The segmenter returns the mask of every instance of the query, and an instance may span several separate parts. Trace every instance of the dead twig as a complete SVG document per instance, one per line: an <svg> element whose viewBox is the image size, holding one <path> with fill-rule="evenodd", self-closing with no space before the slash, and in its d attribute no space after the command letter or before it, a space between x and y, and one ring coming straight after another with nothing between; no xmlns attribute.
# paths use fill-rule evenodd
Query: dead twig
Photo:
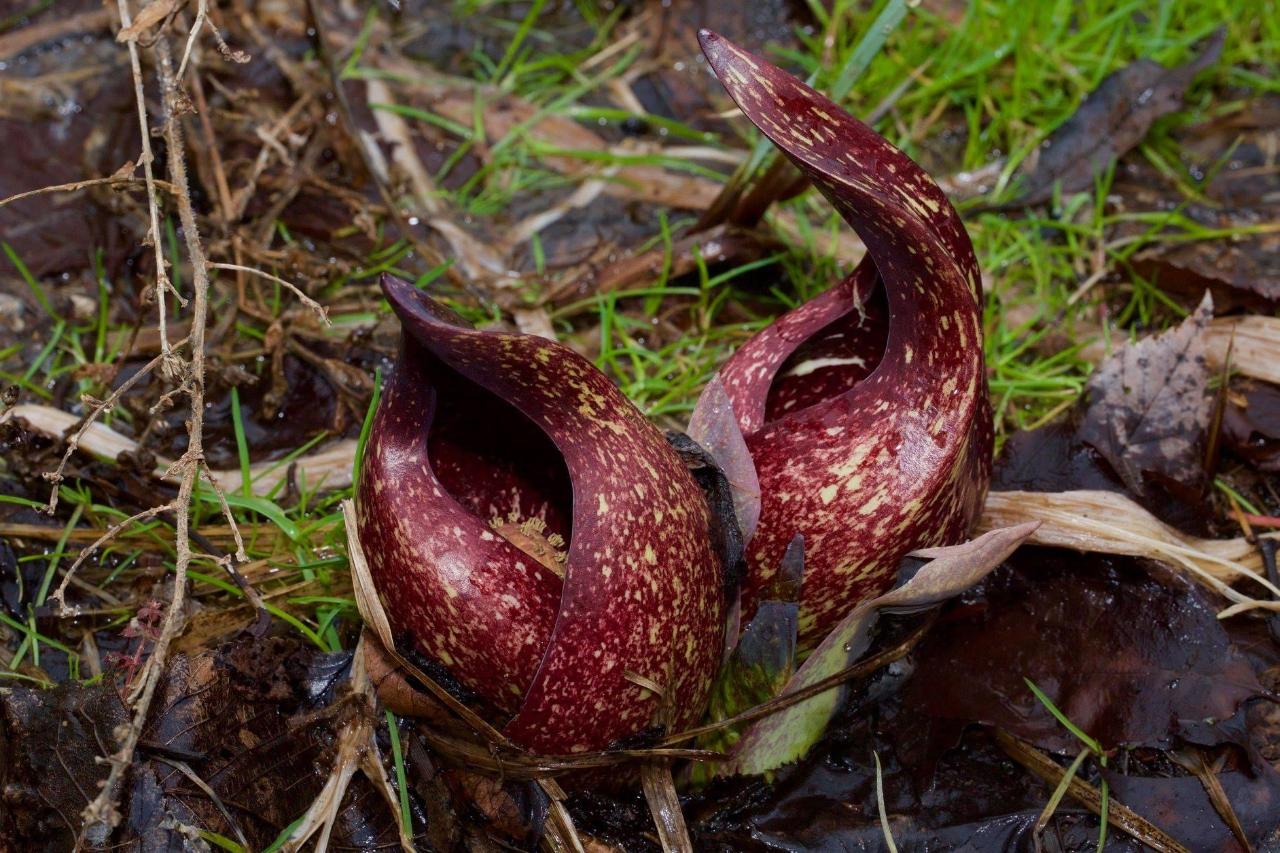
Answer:
<svg viewBox="0 0 1280 853"><path fill-rule="evenodd" d="M147 115L141 63L136 38L127 38L126 42L129 53L136 105L138 113L142 154L140 158L146 186L150 224L144 243L149 243L153 248L156 267L155 295L157 302L157 324L159 332L162 359L167 364L171 362L170 346L167 338L165 293L170 291L182 306L186 307L186 301L173 286L167 274L159 226L157 186L152 167L154 160L150 139L150 128ZM134 24L127 0L117 0L117 8L122 32L130 31Z"/></svg>
<svg viewBox="0 0 1280 853"><path fill-rule="evenodd" d="M138 165L132 162L127 162L111 176L43 187L19 193L0 200L0 207L31 197L43 194L62 192L72 192L100 185L115 185L144 183L139 179L132 176ZM174 190L172 185L165 181L156 180L155 185L170 193Z"/></svg>
<svg viewBox="0 0 1280 853"><path fill-rule="evenodd" d="M137 523L151 519L175 508L171 502L143 510L113 525L109 528L87 547L83 549L72 564L65 572L58 586L50 596L49 600L58 602L60 616L75 615L65 604L64 594L67 587L72 582L76 572L89 557L105 544L113 540L125 529Z"/></svg>
<svg viewBox="0 0 1280 853"><path fill-rule="evenodd" d="M1160 853L1189 853L1185 847L1166 833L1113 798L1109 798L1108 823ZM995 736L999 745L1015 761L1050 785L1057 785L1064 778L1066 771L1050 758L1032 746L1000 729L995 729ZM1102 815L1102 799L1099 789L1076 776L1068 782L1067 793L1096 815Z"/></svg>
<svg viewBox="0 0 1280 853"><path fill-rule="evenodd" d="M325 307L304 293L300 288L284 279L261 270L236 264L212 262L208 264L209 268L227 271L241 272L258 276L281 285L294 294L296 298L308 308L313 311L325 326L332 326Z"/></svg>
<svg viewBox="0 0 1280 853"><path fill-rule="evenodd" d="M89 844L101 844L121 819L117 806L121 785L131 764L174 638L182 626L189 566L192 559L190 517L192 495L203 461L205 350L209 284L207 264L189 190L181 116L186 101L174 73L169 39L162 29L153 47L163 106L163 136L166 144L168 172L176 190L176 205L193 274L193 291L189 362L183 363L172 355L162 333L162 360L167 356L173 360L164 362L182 382L190 404L187 449L179 463L181 479L175 504L175 566L172 596L158 636L140 678L128 697L132 710L131 721L118 736L119 749L106 759L111 768L98 794L81 813L83 824L77 840L77 850ZM144 148L144 159L153 218L153 236L159 253L159 233L150 165L149 131L135 39L127 42L131 54ZM128 27L128 0L118 0L123 26ZM163 276L163 265L157 275Z"/></svg>
<svg viewBox="0 0 1280 853"><path fill-rule="evenodd" d="M56 469L44 475L45 479L53 484L49 501L44 511L52 516L57 508L59 493L59 485L63 480L66 467L81 442L100 416L114 408L124 394L161 364L186 342L185 338L168 351L163 351L117 387L106 399L96 403L82 420L79 427L67 440L67 446Z"/></svg>

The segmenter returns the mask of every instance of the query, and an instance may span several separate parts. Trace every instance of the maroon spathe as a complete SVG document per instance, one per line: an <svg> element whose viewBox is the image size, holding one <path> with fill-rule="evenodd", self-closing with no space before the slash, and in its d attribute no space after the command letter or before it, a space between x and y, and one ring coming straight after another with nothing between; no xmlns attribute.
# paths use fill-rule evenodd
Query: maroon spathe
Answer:
<svg viewBox="0 0 1280 853"><path fill-rule="evenodd" d="M659 699L627 677L631 673L662 686L674 725L689 725L701 716L722 644L723 610L721 568L709 542L709 509L697 485L656 428L590 362L558 343L529 335L474 330L405 281L384 276L383 288L403 327L402 351L372 425L357 491L358 529L371 571L393 625L470 689L510 717L504 732L517 743L542 754L601 749L658 722ZM557 555L541 561L513 542L520 529Z"/></svg>
<svg viewBox="0 0 1280 853"><path fill-rule="evenodd" d="M982 351L980 275L969 238L945 195L919 166L869 128L795 78L706 30L699 35L709 63L742 111L804 172L866 243L869 255L845 281L787 314L740 347L720 373L758 475L761 497L760 520L748 548L749 577L742 597L747 618L776 574L783 552L796 533L804 533L806 557L800 644L810 649L859 601L888 587L903 556L914 548L962 541L978 517L989 481L993 435Z"/></svg>

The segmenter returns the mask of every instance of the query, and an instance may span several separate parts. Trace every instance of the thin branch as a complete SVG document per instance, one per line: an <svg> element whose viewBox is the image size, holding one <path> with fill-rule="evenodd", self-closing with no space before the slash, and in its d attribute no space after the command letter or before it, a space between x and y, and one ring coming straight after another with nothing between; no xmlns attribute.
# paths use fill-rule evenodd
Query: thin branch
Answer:
<svg viewBox="0 0 1280 853"><path fill-rule="evenodd" d="M59 485L64 478L64 473L71 457L79 446L81 440L101 415L113 408L123 395L170 356L172 352L162 352L122 383L105 399L95 404L77 429L67 440L67 446L57 468L53 472L45 473L44 478L53 484L49 502L45 509L46 514L53 515L58 503ZM185 338L173 346L173 350L179 348L188 340Z"/></svg>
<svg viewBox="0 0 1280 853"><path fill-rule="evenodd" d="M224 491L207 463L201 460L200 467L204 478L212 488L219 502L221 511L228 523L236 548L234 556L237 561L242 563L248 562L248 558L240 531L227 502Z"/></svg>
<svg viewBox="0 0 1280 853"><path fill-rule="evenodd" d="M43 187L19 193L0 200L0 207L37 195L60 192L71 192L95 186L140 183L144 183L140 179L133 177L132 173L136 170L136 164L129 162L124 165L111 176ZM168 192L172 192L172 185L165 181L157 180L154 184Z"/></svg>
<svg viewBox="0 0 1280 853"><path fill-rule="evenodd" d="M176 204L193 275L193 299L190 340L191 356L184 375L189 400L188 441L176 503L175 538L176 553L173 594L161 629L138 685L129 697L134 713L123 735L119 750L107 759L111 768L98 795L82 812L83 823L77 847L103 840L121 820L117 805L121 787L142 734L155 692L160 682L171 643L182 625L189 566L192 560L190 518L191 501L203 458L205 337L208 314L208 268L190 195L179 104L185 103L172 64L172 54L168 36L161 31L154 46L164 112L163 135L166 143L168 172L176 190ZM140 67L134 43L130 41L143 126L144 145L148 145L145 112L141 99ZM129 14L124 0L119 0L122 15Z"/></svg>
<svg viewBox="0 0 1280 853"><path fill-rule="evenodd" d="M81 550L76 559L64 574L62 580L48 599L58 601L60 615L67 616L74 614L65 606L64 593L80 566L94 553L105 544L115 538L124 530L137 523L148 520L174 508L172 502L149 508L134 514L112 526L87 547Z"/></svg>
<svg viewBox="0 0 1280 853"><path fill-rule="evenodd" d="M236 562L245 563L249 561L238 525L230 510L224 491L206 462L201 461L200 468L205 479L212 488L218 500L221 511L228 524L236 548L235 555L226 555L217 560L261 617L266 613L265 605L257 591L241 573L233 566L233 557Z"/></svg>
<svg viewBox="0 0 1280 853"><path fill-rule="evenodd" d="M315 300L304 293L300 288L284 279L255 268L235 264L212 262L207 265L211 268L227 271L235 271L253 274L282 285L297 297L308 308L315 312L324 325L328 326L332 325L325 308Z"/></svg>
<svg viewBox="0 0 1280 853"><path fill-rule="evenodd" d="M207 0L198 0L196 18L190 30L176 77L179 81L182 79L196 41L207 20L208 7Z"/></svg>
<svg viewBox="0 0 1280 853"><path fill-rule="evenodd" d="M150 129L147 115L141 63L136 39L130 38L127 42L139 121L142 155L140 159L144 172L148 202L150 224L147 237L154 250L156 269L157 324L159 333L161 353L167 363L170 355L170 346L167 338L166 317L167 311L165 293L170 290L184 307L186 303L173 286L167 275L160 236L157 193L153 169L154 157L150 141ZM127 0L116 0L122 31L129 30L133 23Z"/></svg>

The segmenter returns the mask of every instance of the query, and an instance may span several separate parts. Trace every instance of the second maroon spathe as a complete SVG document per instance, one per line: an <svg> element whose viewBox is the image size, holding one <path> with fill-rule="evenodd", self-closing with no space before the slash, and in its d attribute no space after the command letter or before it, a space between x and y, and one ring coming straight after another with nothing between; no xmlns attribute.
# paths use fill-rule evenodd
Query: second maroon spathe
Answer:
<svg viewBox="0 0 1280 853"><path fill-rule="evenodd" d="M946 196L920 167L875 132L790 75L706 30L699 35L710 65L744 113L814 183L865 242L869 253L861 266L829 291L788 313L740 347L719 374L756 470L761 501L758 525L747 550L749 573L743 593L743 611L748 617L773 580L787 544L799 532L806 538L800 645L811 648L853 605L890 585L902 557L914 548L962 541L976 520L989 482L993 437L982 351L980 275L969 238Z"/></svg>

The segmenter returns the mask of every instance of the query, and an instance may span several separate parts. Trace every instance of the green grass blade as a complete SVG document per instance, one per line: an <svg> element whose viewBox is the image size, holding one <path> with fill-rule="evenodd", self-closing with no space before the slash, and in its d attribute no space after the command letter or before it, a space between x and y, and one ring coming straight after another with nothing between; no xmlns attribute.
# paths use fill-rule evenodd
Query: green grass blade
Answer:
<svg viewBox="0 0 1280 853"><path fill-rule="evenodd" d="M413 838L412 819L408 795L407 781L402 747L397 720L389 709L385 713L391 742L399 801L401 822L406 837Z"/></svg>
<svg viewBox="0 0 1280 853"><path fill-rule="evenodd" d="M1036 697L1057 720L1093 752L1100 757L1105 756L1105 752L1097 740L1087 734L1067 717L1034 682L1027 678L1023 680Z"/></svg>

